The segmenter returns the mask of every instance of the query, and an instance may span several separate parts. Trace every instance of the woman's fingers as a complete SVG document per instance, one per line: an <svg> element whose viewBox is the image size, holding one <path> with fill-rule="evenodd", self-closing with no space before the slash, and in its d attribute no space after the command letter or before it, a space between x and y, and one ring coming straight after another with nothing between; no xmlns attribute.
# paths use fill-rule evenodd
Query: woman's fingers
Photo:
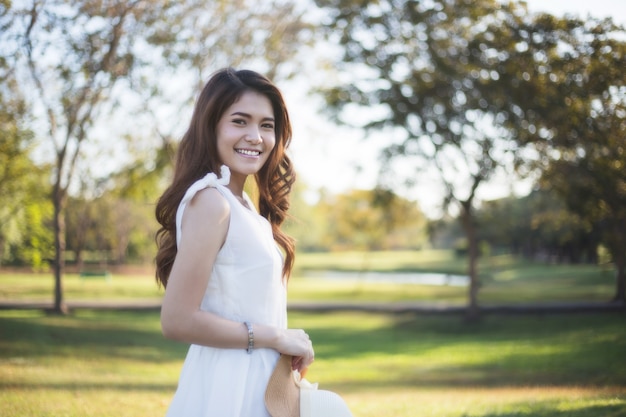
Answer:
<svg viewBox="0 0 626 417"><path fill-rule="evenodd" d="M292 368L299 371L301 373L305 372L306 370L314 360L314 350L309 336L303 329L286 329L284 335L283 341L277 350L278 350L282 353L292 355L294 358L292 362Z"/></svg>
<svg viewBox="0 0 626 417"><path fill-rule="evenodd" d="M297 370L301 375L303 378L305 375L307 370L311 364L314 360L313 356L306 357L302 356L297 356L299 357L293 357L292 364L292 369Z"/></svg>

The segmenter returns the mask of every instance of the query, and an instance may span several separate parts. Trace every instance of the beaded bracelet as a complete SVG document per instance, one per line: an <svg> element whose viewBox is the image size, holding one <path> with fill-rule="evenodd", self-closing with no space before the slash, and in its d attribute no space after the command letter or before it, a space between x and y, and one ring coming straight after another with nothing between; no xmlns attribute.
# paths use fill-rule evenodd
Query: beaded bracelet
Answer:
<svg viewBox="0 0 626 417"><path fill-rule="evenodd" d="M247 328L248 334L248 341L247 354L251 354L254 348L254 336L252 324L250 322L246 321L244 323Z"/></svg>

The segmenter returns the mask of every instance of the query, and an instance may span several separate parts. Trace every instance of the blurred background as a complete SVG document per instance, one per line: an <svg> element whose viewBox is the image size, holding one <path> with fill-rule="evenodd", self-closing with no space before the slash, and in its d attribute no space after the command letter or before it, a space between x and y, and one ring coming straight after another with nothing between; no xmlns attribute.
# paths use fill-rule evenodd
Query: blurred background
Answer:
<svg viewBox="0 0 626 417"><path fill-rule="evenodd" d="M174 150L187 124L195 96L212 71L225 66L254 69L268 75L282 88L289 104L295 131L291 154L300 176L292 200L293 221L286 225L298 241L298 251L455 249L476 259L481 252L508 254L559 263L611 264L617 277L614 299L624 301L625 224L623 27L624 6L614 2L456 2L452 1L396 2L268 2L254 7L242 2L84 2L5 2L2 11L2 148L0 265L45 270L84 270L87 263L151 266L154 253L154 203L170 179Z"/></svg>
<svg viewBox="0 0 626 417"><path fill-rule="evenodd" d="M343 392L360 415L521 416L624 416L626 407L623 313L626 299L626 29L626 3L616 1L380 0L229 1L157 0L0 1L0 369L1 399L10 405L0 415L106 415L106 394L91 411L92 391L101 388L116 399L124 373L94 368L94 363L118 357L120 368L142 369L129 384L133 406L114 408L110 415L143 415L135 404L150 404L150 412L163 412L183 349L160 339L157 312L162 291L154 282L154 204L171 179L175 149L189 121L195 97L211 73L222 67L249 68L268 75L284 92L295 132L290 150L298 175L285 228L297 239L296 269L290 283L289 303L297 324L317 332L321 356L318 378ZM34 358L59 364L107 342L109 347L84 358L85 376L70 373L66 380ZM147 369L121 360L140 351L152 358ZM172 362L157 387L149 384L159 372L160 351ZM36 407L31 398L44 392L50 394ZM364 363L372 363L377 370L355 369ZM110 386L95 376L103 373L111 378ZM441 406L454 391L457 401ZM66 408L50 407L59 400Z"/></svg>

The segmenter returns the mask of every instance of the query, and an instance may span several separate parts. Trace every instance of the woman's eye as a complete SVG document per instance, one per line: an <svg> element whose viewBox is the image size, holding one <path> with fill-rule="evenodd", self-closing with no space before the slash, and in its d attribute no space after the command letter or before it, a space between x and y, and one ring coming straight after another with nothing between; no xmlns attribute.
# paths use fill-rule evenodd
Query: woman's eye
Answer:
<svg viewBox="0 0 626 417"><path fill-rule="evenodd" d="M268 129L272 129L272 130L274 129L274 125L269 123L265 123L267 124L263 124L262 127Z"/></svg>
<svg viewBox="0 0 626 417"><path fill-rule="evenodd" d="M234 124L238 124L242 125L245 124L245 120L241 119L233 119L232 123L233 122Z"/></svg>

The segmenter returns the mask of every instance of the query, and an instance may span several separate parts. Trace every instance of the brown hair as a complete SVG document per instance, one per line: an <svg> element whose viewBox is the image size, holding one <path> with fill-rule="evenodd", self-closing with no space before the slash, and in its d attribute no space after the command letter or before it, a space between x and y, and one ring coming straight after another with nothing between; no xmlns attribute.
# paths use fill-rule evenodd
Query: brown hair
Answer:
<svg viewBox="0 0 626 417"><path fill-rule="evenodd" d="M178 206L189 186L211 171L219 176L221 163L217 150L216 127L225 110L238 100L244 92L252 90L264 95L270 100L274 112L276 143L270 154L269 158L255 177L259 195L258 204L260 214L270 222L274 238L284 251L285 257L282 274L288 279L294 262L295 250L294 240L279 229L286 217L289 206L289 195L295 179L295 172L291 162L285 151L291 140L292 132L287 109L280 91L265 77L253 71L227 68L215 73L206 84L197 100L190 124L180 143L177 153L173 182L165 191L158 201L156 207L156 218L161 226L156 235L157 250L156 261L156 279L161 285L166 286L177 251L175 217Z"/></svg>

